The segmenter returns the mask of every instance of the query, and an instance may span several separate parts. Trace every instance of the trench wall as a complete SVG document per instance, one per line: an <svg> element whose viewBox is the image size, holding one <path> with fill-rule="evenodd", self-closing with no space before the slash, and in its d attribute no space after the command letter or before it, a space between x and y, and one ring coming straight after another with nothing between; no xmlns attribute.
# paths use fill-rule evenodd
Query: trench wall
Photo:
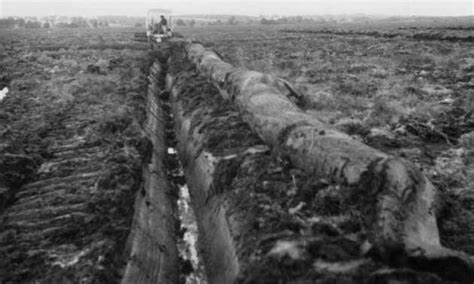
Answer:
<svg viewBox="0 0 474 284"><path fill-rule="evenodd" d="M164 72L160 63L155 62L150 71L147 101L147 118L145 126L146 135L151 143L152 150L150 159L144 166L143 174L144 186L137 194L132 228L129 238L129 259L125 271L122 283L178 283L179 273L176 226L177 218L177 196L167 178L165 165L167 150L165 143L165 119L161 102L158 96L162 90Z"/></svg>

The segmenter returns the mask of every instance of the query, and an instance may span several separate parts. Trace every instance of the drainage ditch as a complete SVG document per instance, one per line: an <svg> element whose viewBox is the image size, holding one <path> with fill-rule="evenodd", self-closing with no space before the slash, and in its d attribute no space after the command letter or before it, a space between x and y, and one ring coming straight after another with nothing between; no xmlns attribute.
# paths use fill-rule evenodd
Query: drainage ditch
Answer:
<svg viewBox="0 0 474 284"><path fill-rule="evenodd" d="M169 49L163 48L154 51L156 59L150 70L147 103L147 120L145 124L145 132L151 143L152 151L151 157L144 169L144 176L145 184L136 201L134 223L129 239L130 249L130 257L121 283L207 283L202 263L199 257L197 242L197 229L196 220L192 208L183 169L178 157L177 144L174 128L175 124L169 100L169 93L165 89L165 79L167 71L167 60L169 56Z"/></svg>
<svg viewBox="0 0 474 284"><path fill-rule="evenodd" d="M203 265L198 250L198 233L196 217L193 208L192 209L188 186L184 175L184 171L178 155L176 136L174 130L175 123L173 114L171 112L168 91L161 92L162 107L166 122L166 127L165 132L167 152L166 162L167 168L167 177L175 191L179 193L177 203L178 208L179 224L178 239L177 243L180 259L180 283L191 284L203 284L207 283Z"/></svg>

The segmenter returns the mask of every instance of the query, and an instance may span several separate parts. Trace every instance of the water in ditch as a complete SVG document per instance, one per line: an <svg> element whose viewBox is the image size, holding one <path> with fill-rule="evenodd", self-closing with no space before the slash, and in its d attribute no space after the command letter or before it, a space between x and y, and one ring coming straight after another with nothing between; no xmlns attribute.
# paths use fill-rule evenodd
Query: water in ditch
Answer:
<svg viewBox="0 0 474 284"><path fill-rule="evenodd" d="M171 114L167 113L167 131L168 175L169 180L173 182L175 188L179 189L179 197L177 202L180 226L178 245L178 249L181 260L181 278L183 283L188 284L207 284L203 263L199 255L198 242L198 231L196 218L192 207L188 187L184 175L183 168L178 158L178 154L176 148L176 140L174 134L173 125L174 121ZM165 111L170 110L166 106Z"/></svg>
<svg viewBox="0 0 474 284"><path fill-rule="evenodd" d="M207 283L202 263L198 254L198 246L197 242L198 238L198 229L194 213L190 205L190 198L187 185L180 186L178 205L178 209L181 225L181 229L184 233L183 237L178 244L180 255L183 259L185 261L192 266L192 271L186 276L185 283L188 284L203 284Z"/></svg>
<svg viewBox="0 0 474 284"><path fill-rule="evenodd" d="M9 91L10 90L6 87L5 87L1 90L0 91L0 102L4 99Z"/></svg>

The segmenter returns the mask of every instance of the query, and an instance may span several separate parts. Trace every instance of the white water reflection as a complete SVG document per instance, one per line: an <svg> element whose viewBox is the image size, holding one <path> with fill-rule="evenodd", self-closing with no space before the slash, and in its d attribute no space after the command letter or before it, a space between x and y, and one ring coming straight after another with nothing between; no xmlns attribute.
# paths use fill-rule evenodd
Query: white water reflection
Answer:
<svg viewBox="0 0 474 284"><path fill-rule="evenodd" d="M6 87L4 87L0 92L0 102L4 99L9 91L10 90Z"/></svg>
<svg viewBox="0 0 474 284"><path fill-rule="evenodd" d="M194 271L189 274L186 278L186 284L205 284L207 283L203 266L198 254L198 229L195 215L190 203L190 199L189 190L187 185L180 186L178 204L179 216L181 224L181 228L186 230L183 238L183 242L178 246L182 258L191 262Z"/></svg>

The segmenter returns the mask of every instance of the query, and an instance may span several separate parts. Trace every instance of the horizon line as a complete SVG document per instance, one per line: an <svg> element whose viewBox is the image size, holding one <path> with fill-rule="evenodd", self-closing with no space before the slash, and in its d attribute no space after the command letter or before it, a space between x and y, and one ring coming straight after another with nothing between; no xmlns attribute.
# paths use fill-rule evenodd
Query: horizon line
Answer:
<svg viewBox="0 0 474 284"><path fill-rule="evenodd" d="M457 18L466 17L464 18L474 17L474 15L430 15L416 14L408 15L396 14L374 13L352 13L330 14L309 14L287 15L274 13L272 14L252 15L238 14L233 14L211 13L207 14L191 13L187 13L181 14L172 15L173 17L206 16L218 16L227 17L231 16L255 18L270 17L324 17L331 16L336 17L349 16L384 17L391 18L389 17L408 18L416 17L431 18ZM44 15L40 16L32 15L16 15L0 16L0 19L9 18L13 17L16 18L21 18L32 17L41 18L54 16L65 17L73 17L92 18L112 16L119 17L130 17L128 18L146 17L146 15L140 16L136 15L116 14L107 14L92 16L76 15L54 14L49 15Z"/></svg>

